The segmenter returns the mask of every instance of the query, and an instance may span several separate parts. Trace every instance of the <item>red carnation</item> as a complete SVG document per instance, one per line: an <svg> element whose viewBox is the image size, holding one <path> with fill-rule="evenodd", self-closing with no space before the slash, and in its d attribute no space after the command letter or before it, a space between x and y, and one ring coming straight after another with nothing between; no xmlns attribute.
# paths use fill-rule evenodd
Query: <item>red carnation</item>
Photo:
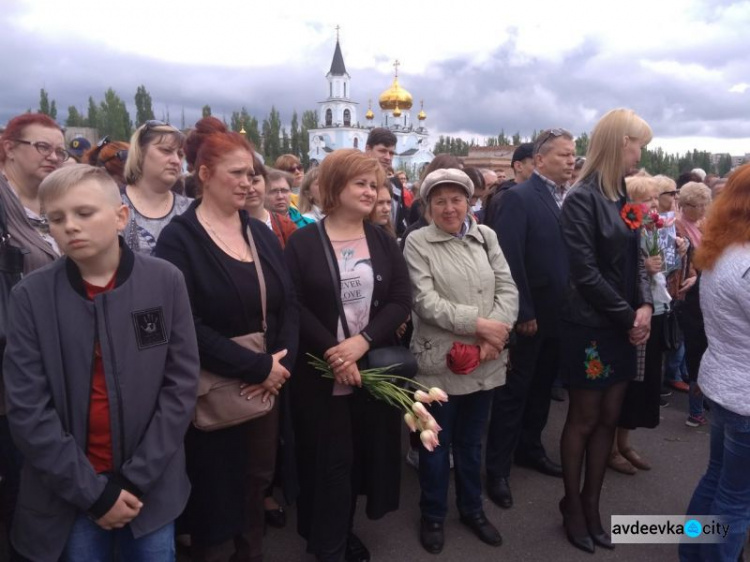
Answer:
<svg viewBox="0 0 750 562"><path fill-rule="evenodd" d="M479 346L466 344L458 342L454 342L450 351L446 356L447 367L454 373L460 375L465 375L470 373L478 367L480 363L480 350Z"/></svg>

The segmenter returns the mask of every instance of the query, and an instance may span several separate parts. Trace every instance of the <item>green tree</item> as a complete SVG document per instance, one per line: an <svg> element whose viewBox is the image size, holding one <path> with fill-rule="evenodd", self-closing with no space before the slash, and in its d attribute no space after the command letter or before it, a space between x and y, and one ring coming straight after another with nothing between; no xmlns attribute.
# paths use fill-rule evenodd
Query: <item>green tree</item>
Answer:
<svg viewBox="0 0 750 562"><path fill-rule="evenodd" d="M299 128L297 111L294 110L291 122L290 131L290 152L295 155L299 158L301 158L300 141L300 135Z"/></svg>
<svg viewBox="0 0 750 562"><path fill-rule="evenodd" d="M587 133L583 132L575 139L576 155L581 156L585 156L587 152L589 143L589 137Z"/></svg>
<svg viewBox="0 0 750 562"><path fill-rule="evenodd" d="M113 140L117 140L128 141L132 132L132 123L125 104L111 87L104 93L104 100L100 103L98 115L99 133L100 136L108 136Z"/></svg>
<svg viewBox="0 0 750 562"><path fill-rule="evenodd" d="M75 106L69 106L68 111L68 115L66 121L66 127L82 127L86 126L86 121Z"/></svg>
<svg viewBox="0 0 750 562"><path fill-rule="evenodd" d="M511 141L510 140L505 134L504 130L503 128L497 137L498 145L499 146L505 146L509 145Z"/></svg>
<svg viewBox="0 0 750 562"><path fill-rule="evenodd" d="M282 137L281 154L287 154L291 153L291 147L289 134L287 132L285 126L282 130Z"/></svg>
<svg viewBox="0 0 750 562"><path fill-rule="evenodd" d="M521 144L522 142L521 138L520 131L517 131L512 137L512 144L513 146L517 146Z"/></svg>
<svg viewBox="0 0 750 562"><path fill-rule="evenodd" d="M139 127L147 121L155 119L152 104L152 98L148 91L146 90L145 85L140 85L137 89L135 96L136 116L136 120L135 127Z"/></svg>
<svg viewBox="0 0 750 562"><path fill-rule="evenodd" d="M732 159L730 154L724 154L720 156L717 166L717 172L720 176L724 176L730 172L732 168Z"/></svg>
<svg viewBox="0 0 750 562"><path fill-rule="evenodd" d="M299 132L300 158L303 166L307 169L310 163L309 153L310 149L309 140L309 130L318 128L318 115L316 110L306 110L302 113L300 133Z"/></svg>
<svg viewBox="0 0 750 562"><path fill-rule="evenodd" d="M57 118L57 112L56 101L52 99L50 106L50 111L49 116L54 120L58 119Z"/></svg>
<svg viewBox="0 0 750 562"><path fill-rule="evenodd" d="M40 98L38 112L39 113L50 116L50 103L48 93L43 87L40 91Z"/></svg>
<svg viewBox="0 0 750 562"><path fill-rule="evenodd" d="M207 104L203 106L202 111L202 116L203 118L211 116L212 114L210 105Z"/></svg>
<svg viewBox="0 0 750 562"><path fill-rule="evenodd" d="M244 105L239 112L233 111L230 118L230 123L229 127L234 131L239 132L244 128L246 137L253 145L257 150L261 151L261 138L258 126L258 120L254 117L249 115Z"/></svg>
<svg viewBox="0 0 750 562"><path fill-rule="evenodd" d="M268 117L262 123L263 146L263 153L269 162L274 161L282 154L281 138L281 118L279 113L273 105Z"/></svg>
<svg viewBox="0 0 750 562"><path fill-rule="evenodd" d="M90 96L88 102L88 107L86 123L87 126L92 128L99 129L99 110L92 96Z"/></svg>

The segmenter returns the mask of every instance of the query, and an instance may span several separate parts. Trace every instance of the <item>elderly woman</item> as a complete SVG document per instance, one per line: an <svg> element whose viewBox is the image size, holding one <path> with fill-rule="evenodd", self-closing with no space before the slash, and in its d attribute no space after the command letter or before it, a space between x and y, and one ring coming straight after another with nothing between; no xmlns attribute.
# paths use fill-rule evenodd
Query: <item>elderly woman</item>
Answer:
<svg viewBox="0 0 750 562"><path fill-rule="evenodd" d="M370 349L396 344L396 331L409 315L410 289L406 265L393 237L366 221L375 204L377 189L385 180L380 163L355 149L340 149L328 155L321 165L319 179L322 205L326 218L293 234L284 252L297 290L301 316L300 349L291 386L300 488L298 507L298 531L307 541L307 549L322 561L346 561L364 562L370 559L369 551L352 531L358 493L367 496L367 516L375 520L398 507L400 488L400 416L397 410L371 398L361 389L361 379L357 363ZM309 363L308 353L325 359L334 371L335 380L323 378ZM346 327L339 313L339 303L343 309Z"/></svg>
<svg viewBox="0 0 750 562"><path fill-rule="evenodd" d="M685 351L685 361L689 384L689 415L685 422L688 427L699 427L707 424L703 404L703 397L696 381L701 359L707 344L697 301L698 295L694 288L697 278L697 273L692 267L678 289L677 298L686 300L686 306L680 306L679 314L683 328ZM679 201L680 215L676 222L677 234L688 239L690 245L689 260L702 244L702 224L712 200L710 188L699 182L689 182L681 187Z"/></svg>
<svg viewBox="0 0 750 562"><path fill-rule="evenodd" d="M728 536L716 544L680 544L680 561L726 560L731 561L741 559L740 552L746 541L750 510L750 404L747 399L747 389L750 384L750 349L747 344L747 335L750 331L750 206L750 166L745 165L732 174L721 197L716 200L704 225L700 246L695 257L696 266L702 270L700 285L700 302L703 313L708 346L700 364L698 381L705 396L711 403L711 445L707 471L698 484L687 511L688 515L717 515L728 527Z"/></svg>
<svg viewBox="0 0 750 562"><path fill-rule="evenodd" d="M265 209L266 194L268 178L268 172L264 165L255 154L253 158L254 173L245 203L245 209L251 217L257 219L266 224L274 233L277 237L283 249L292 233L298 228L286 215Z"/></svg>
<svg viewBox="0 0 750 562"><path fill-rule="evenodd" d="M480 471L481 457L481 438L489 413L493 389L504 384L507 353L503 350L518 313L518 292L493 230L479 225L469 214L469 203L474 187L469 177L458 169L441 169L428 174L421 183L420 194L432 218L432 224L412 233L406 242L405 253L414 294L412 348L419 365L418 382L444 389L450 397L448 403L430 410L441 428L439 446L432 452L421 446L419 461L421 523L420 542L429 553L440 553L444 544L443 523L447 513L450 468L448 451L452 445L456 474L457 500L460 518L482 541L494 546L502 544L500 533L487 519L482 508ZM471 370L454 368L445 360L456 344L465 344L474 360Z"/></svg>
<svg viewBox="0 0 750 562"><path fill-rule="evenodd" d="M59 255L58 246L50 235L47 222L42 213L38 193L41 182L51 173L62 166L69 158L62 131L55 121L46 115L29 113L14 117L8 123L0 138L0 208L5 229L9 238L2 257L7 274L27 274L55 260ZM9 530L19 484L20 456L10 438L7 423L2 377L0 372L0 473L5 478L4 486L3 503L0 507L0 518L5 519L5 527ZM17 269L13 272L13 255L17 258ZM1 353L5 344L3 327Z"/></svg>
<svg viewBox="0 0 750 562"><path fill-rule="evenodd" d="M609 549L614 547L603 525L599 511L601 490L622 403L630 381L637 373L636 347L648 341L653 308L651 292L640 248L640 223L627 205L624 177L639 161L642 149L653 137L649 125L631 110L615 109L604 115L593 130L586 160L577 184L568 193L562 208L561 223L570 265L570 287L562 313L561 378L569 389L569 408L561 440L561 452L565 495L559 505L567 538L572 545L587 552L595 552L594 544ZM581 488L581 476L585 458L585 482Z"/></svg>
<svg viewBox="0 0 750 562"><path fill-rule="evenodd" d="M129 221L123 233L126 244L134 251L153 255L159 235L172 218L185 212L192 201L186 197L175 193L170 189L181 177L183 152L182 145L184 139L182 133L171 125L158 121L152 120L145 123L135 131L131 138L124 172L127 184L123 193L123 201L130 209Z"/></svg>

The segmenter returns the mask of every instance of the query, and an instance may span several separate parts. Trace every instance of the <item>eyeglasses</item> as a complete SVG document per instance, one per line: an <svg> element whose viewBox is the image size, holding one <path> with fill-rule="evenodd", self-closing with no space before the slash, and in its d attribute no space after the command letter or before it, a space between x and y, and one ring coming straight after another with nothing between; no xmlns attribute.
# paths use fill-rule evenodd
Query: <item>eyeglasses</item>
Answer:
<svg viewBox="0 0 750 562"><path fill-rule="evenodd" d="M291 193L291 189L286 188L288 189L273 189L268 191L269 195L274 197L282 195L285 196Z"/></svg>
<svg viewBox="0 0 750 562"><path fill-rule="evenodd" d="M111 142L109 136L106 136L100 140L96 145L97 149L102 150L100 149Z"/></svg>
<svg viewBox="0 0 750 562"><path fill-rule="evenodd" d="M69 159L70 155L64 148L59 147L55 148L51 144L41 141L35 141L35 142L19 139L15 139L16 142L34 147L38 153L45 157L49 157L53 152L60 161L64 162Z"/></svg>
<svg viewBox="0 0 750 562"><path fill-rule="evenodd" d="M567 130L560 128L555 128L543 132L542 134L543 136L541 142L539 136L535 143L534 152L535 154L539 152L542 146L551 139L566 135L568 136L572 136Z"/></svg>
<svg viewBox="0 0 750 562"><path fill-rule="evenodd" d="M292 173L296 171L304 171L304 169L302 165L300 164L296 164L291 166L287 169L289 171L288 172Z"/></svg>
<svg viewBox="0 0 750 562"><path fill-rule="evenodd" d="M167 126L172 127L169 124L159 120L148 120L143 123L144 131L147 131L154 128L158 127Z"/></svg>

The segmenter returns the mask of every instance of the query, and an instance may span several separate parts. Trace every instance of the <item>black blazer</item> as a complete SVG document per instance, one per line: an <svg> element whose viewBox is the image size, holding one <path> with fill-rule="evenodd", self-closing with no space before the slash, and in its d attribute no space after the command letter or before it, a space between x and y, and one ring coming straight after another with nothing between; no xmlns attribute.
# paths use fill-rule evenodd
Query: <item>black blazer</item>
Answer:
<svg viewBox="0 0 750 562"><path fill-rule="evenodd" d="M648 275L644 267L644 260L640 247L640 230L631 230L619 215L626 202L624 195L617 201L611 201L604 196L599 188L598 175L593 175L575 186L567 195L562 210L562 227L570 265L570 284L562 316L570 322L591 327L613 327L626 331L632 328L635 317L635 310L644 304L653 304ZM623 180L622 193L626 189Z"/></svg>
<svg viewBox="0 0 750 562"><path fill-rule="evenodd" d="M199 346L201 366L222 376L241 379L252 384L262 383L270 372L272 363L271 353L287 348L288 354L281 362L290 372L297 353L299 320L296 296L277 237L265 224L240 211L244 237L246 228L249 224L262 263L273 271L275 277L281 281L284 294L283 306L278 310L268 310L268 316L275 315L276 330L267 332L267 353L256 353L236 344L230 338L250 332L242 315L232 314L243 294L243 288L236 285L223 263L220 250L199 223L195 212L201 201L196 199L182 215L174 217L161 233L154 254L173 263L183 272L191 302Z"/></svg>
<svg viewBox="0 0 750 562"><path fill-rule="evenodd" d="M549 335L559 334L559 314L568 280L568 266L567 253L560 225L560 210L548 187L536 173L529 180L514 186L495 198L499 203L497 212L491 215L493 222L490 226L496 231L504 255L509 264L513 278L519 290L519 310L518 323L536 319L540 330Z"/></svg>

